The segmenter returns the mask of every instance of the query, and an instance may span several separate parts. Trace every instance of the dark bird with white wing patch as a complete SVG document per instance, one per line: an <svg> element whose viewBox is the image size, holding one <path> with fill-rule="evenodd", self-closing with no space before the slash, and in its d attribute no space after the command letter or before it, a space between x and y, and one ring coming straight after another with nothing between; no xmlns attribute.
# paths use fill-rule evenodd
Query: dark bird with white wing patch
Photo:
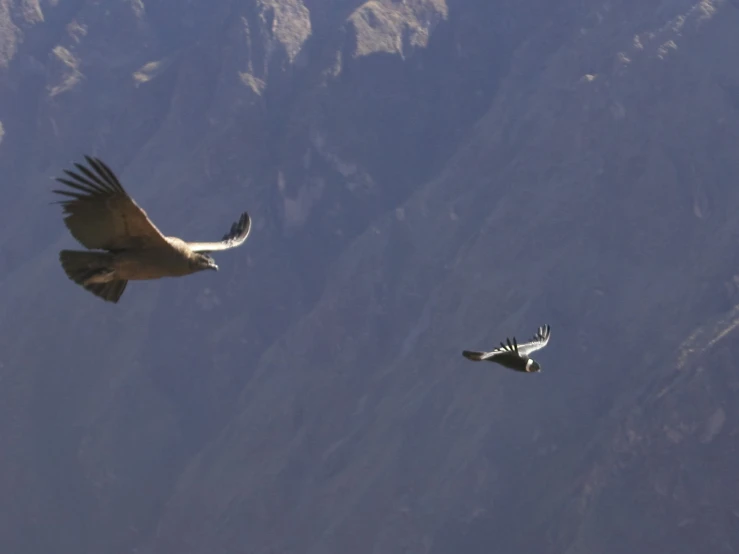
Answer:
<svg viewBox="0 0 739 554"><path fill-rule="evenodd" d="M465 350L462 353L465 358L475 361L488 361L497 363L507 368L521 372L537 372L541 371L541 365L530 357L530 354L546 346L549 340L550 334L550 325L544 325L539 328L537 333L530 342L518 345L515 336L512 342L508 337L505 343L501 342L501 346L489 352L469 351Z"/></svg>

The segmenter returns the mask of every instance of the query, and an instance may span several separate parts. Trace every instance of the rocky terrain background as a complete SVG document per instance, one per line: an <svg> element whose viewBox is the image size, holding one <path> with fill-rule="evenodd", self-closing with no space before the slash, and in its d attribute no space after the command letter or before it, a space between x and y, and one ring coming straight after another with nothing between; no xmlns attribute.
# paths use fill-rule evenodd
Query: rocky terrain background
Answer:
<svg viewBox="0 0 739 554"><path fill-rule="evenodd" d="M0 0L0 171L2 188L0 258L0 551L17 554L154 553L490 553L735 552L739 547L739 442L737 344L739 317L739 64L739 5L734 1L658 0L355 0ZM118 306L106 304L67 280L56 259L59 248L74 247L51 193L54 177L87 152L105 159L165 234L203 240L220 238L243 208L255 219L252 235L242 248L219 255L220 273L130 285ZM552 342L538 357L544 372L530 377L464 361L460 349L490 347L509 334L527 338L542 323L552 324Z"/></svg>

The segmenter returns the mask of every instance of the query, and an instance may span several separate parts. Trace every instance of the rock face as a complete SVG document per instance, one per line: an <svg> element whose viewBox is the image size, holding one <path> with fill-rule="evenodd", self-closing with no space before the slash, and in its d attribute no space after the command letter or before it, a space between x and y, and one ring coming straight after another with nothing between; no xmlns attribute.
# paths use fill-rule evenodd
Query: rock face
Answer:
<svg viewBox="0 0 739 554"><path fill-rule="evenodd" d="M123 552L156 553L491 552L731 552L739 548L739 490L734 453L739 445L737 337L739 322L739 189L733 183L739 169L739 68L730 54L739 51L739 10L734 2L407 0L241 0L122 2L0 0L0 164L4 195L0 251L0 551L22 554ZM219 256L220 273L130 285L120 305L107 305L65 279L56 252L73 244L50 197L50 179L84 152L105 158L164 233L190 238L219 238L244 208L255 218L251 238L241 249ZM552 324L552 343L539 355L543 373L523 376L461 359L462 348L488 348L511 333L526 338L542 323Z"/></svg>

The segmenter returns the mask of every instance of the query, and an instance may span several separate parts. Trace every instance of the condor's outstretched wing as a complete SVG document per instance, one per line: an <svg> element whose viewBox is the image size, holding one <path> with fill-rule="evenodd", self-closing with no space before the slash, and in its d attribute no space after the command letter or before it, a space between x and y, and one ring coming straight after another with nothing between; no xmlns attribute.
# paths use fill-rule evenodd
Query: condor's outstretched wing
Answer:
<svg viewBox="0 0 739 554"><path fill-rule="evenodd" d="M506 339L506 343L501 342L501 346L489 352L465 351L462 352L463 356L471 360L476 361L488 360L493 358L505 356L506 357L520 357L519 350L515 336L512 341L508 338Z"/></svg>
<svg viewBox="0 0 739 554"><path fill-rule="evenodd" d="M233 224L229 232L224 236L220 242L188 242L187 244L190 249L195 252L208 252L225 250L237 247L244 243L250 233L251 225L251 220L247 212L243 212L238 221Z"/></svg>
<svg viewBox="0 0 739 554"><path fill-rule="evenodd" d="M550 325L544 325L539 327L537 332L530 342L518 346L519 353L523 356L528 356L532 353L546 346L550 337Z"/></svg>
<svg viewBox="0 0 739 554"><path fill-rule="evenodd" d="M63 206L66 225L73 236L88 249L117 250L139 248L150 246L169 246L168 242L146 214L124 190L114 173L100 159L84 156L90 168L77 163L74 164L78 172L63 170L69 178L56 178L70 189L57 189L52 192L68 197L58 202Z"/></svg>

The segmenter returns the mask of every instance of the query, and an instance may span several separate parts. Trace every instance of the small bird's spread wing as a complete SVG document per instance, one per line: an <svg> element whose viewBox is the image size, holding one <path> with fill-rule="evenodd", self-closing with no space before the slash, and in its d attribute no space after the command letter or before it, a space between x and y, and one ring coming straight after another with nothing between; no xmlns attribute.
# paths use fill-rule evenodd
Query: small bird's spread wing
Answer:
<svg viewBox="0 0 739 554"><path fill-rule="evenodd" d="M238 221L233 224L229 232L224 236L220 242L188 242L187 244L190 249L195 252L208 252L224 250L234 248L240 246L247 238L250 232L251 226L251 220L247 212L243 212Z"/></svg>
<svg viewBox="0 0 739 554"><path fill-rule="evenodd" d="M524 356L528 356L532 353L546 346L550 337L550 325L545 325L538 328L537 334L533 337L532 341L518 346L519 353Z"/></svg>
<svg viewBox="0 0 739 554"><path fill-rule="evenodd" d="M501 346L489 352L463 351L463 356L471 360L478 361L486 360L500 356L519 356L519 348L515 336L512 341L507 338L505 343L501 342Z"/></svg>
<svg viewBox="0 0 739 554"><path fill-rule="evenodd" d="M118 250L151 246L168 246L169 243L144 212L124 190L114 173L100 159L84 156L89 165L89 169L78 163L74 164L78 172L63 170L69 178L56 178L60 182L72 190L54 190L54 192L70 198L61 201L65 215L65 223L73 236L88 249Z"/></svg>

